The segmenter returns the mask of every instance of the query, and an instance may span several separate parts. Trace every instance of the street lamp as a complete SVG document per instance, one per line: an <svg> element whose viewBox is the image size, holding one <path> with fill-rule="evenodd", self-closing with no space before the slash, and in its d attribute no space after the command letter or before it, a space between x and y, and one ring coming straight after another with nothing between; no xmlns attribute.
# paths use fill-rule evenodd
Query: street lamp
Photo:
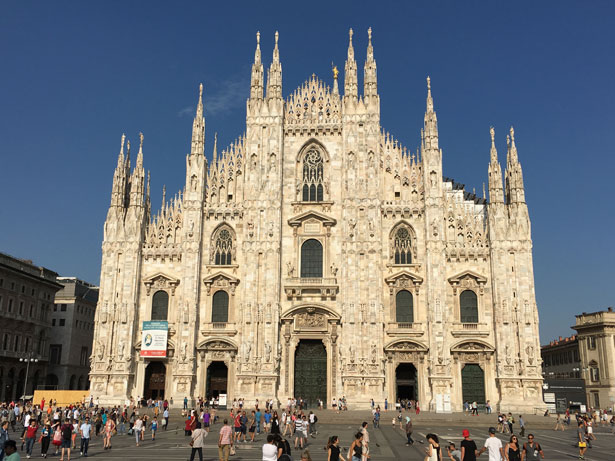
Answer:
<svg viewBox="0 0 615 461"><path fill-rule="evenodd" d="M25 403L27 384L29 371L29 367L30 363L36 363L38 362L38 358L34 358L33 353L34 352L30 352L27 357L23 357L19 359L21 363L25 362L26 364L26 373L25 377L23 394L22 398L24 407L25 407Z"/></svg>

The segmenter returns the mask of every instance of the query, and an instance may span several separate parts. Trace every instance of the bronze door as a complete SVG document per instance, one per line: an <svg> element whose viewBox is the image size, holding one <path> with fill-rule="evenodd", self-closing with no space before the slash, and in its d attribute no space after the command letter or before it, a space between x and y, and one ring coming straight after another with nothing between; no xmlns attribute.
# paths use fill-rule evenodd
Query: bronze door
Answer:
<svg viewBox="0 0 615 461"><path fill-rule="evenodd" d="M297 398L303 398L312 406L316 405L318 399L322 399L325 403L327 400L327 356L325 348L321 340L301 340L295 352L294 395Z"/></svg>
<svg viewBox="0 0 615 461"><path fill-rule="evenodd" d="M218 397L222 394L227 394L228 374L228 369L224 362L212 362L207 369L206 390L205 394L207 398Z"/></svg>
<svg viewBox="0 0 615 461"><path fill-rule="evenodd" d="M463 401L471 403L475 401L480 404L485 403L485 393L484 372L478 364L466 364L462 370L462 385Z"/></svg>

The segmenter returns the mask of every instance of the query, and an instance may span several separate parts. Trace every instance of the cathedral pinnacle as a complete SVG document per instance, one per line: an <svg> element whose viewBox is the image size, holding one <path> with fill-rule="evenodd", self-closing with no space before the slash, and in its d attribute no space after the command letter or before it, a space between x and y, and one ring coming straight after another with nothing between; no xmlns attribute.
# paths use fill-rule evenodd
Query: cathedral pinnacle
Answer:
<svg viewBox="0 0 615 461"><path fill-rule="evenodd" d="M254 62L252 66L251 78L251 82L250 99L257 100L263 100L264 84L264 72L263 65L261 61L260 38L260 32L257 32L256 36L257 40L257 44L255 52Z"/></svg>
<svg viewBox="0 0 615 461"><path fill-rule="evenodd" d="M490 161L488 169L489 197L490 202L495 203L499 203L503 202L503 189L502 174L500 164L499 164L497 151L495 145L495 131L493 127L490 127L491 144L490 157Z"/></svg>
<svg viewBox="0 0 615 461"><path fill-rule="evenodd" d="M377 97L377 72L376 63L374 59L374 53L372 43L372 30L370 26L368 30L368 39L367 56L364 68L364 96L366 100Z"/></svg>
<svg viewBox="0 0 615 461"><path fill-rule="evenodd" d="M353 31L350 27L349 34L349 41L347 57L345 68L344 97L352 97L356 99L358 95L357 70L356 62L354 58L354 51L352 41Z"/></svg>
<svg viewBox="0 0 615 461"><path fill-rule="evenodd" d="M282 68L279 57L279 50L278 46L279 34L277 30L275 33L275 43L273 53L273 59L268 71L267 90L267 98L274 98L278 100L282 100Z"/></svg>
<svg viewBox="0 0 615 461"><path fill-rule="evenodd" d="M137 166L138 168L142 168L143 162L143 144L144 136L142 132L140 132L139 135L140 142L139 149L137 157Z"/></svg>
<svg viewBox="0 0 615 461"><path fill-rule="evenodd" d="M217 131L214 135L214 140L213 155L213 159L212 164L215 165L217 158Z"/></svg>
<svg viewBox="0 0 615 461"><path fill-rule="evenodd" d="M433 112L434 110L433 97L432 99L431 89L430 78L428 75L427 80L427 86L428 90L427 101L427 111L429 112Z"/></svg>
<svg viewBox="0 0 615 461"><path fill-rule="evenodd" d="M492 163L497 162L497 151L495 145L495 131L493 127L490 127L491 143L491 148L490 153L491 161Z"/></svg>
<svg viewBox="0 0 615 461"><path fill-rule="evenodd" d="M126 137L125 134L122 134L121 141L121 146L120 151L118 157L118 165L116 166L120 167L124 162L124 146Z"/></svg>

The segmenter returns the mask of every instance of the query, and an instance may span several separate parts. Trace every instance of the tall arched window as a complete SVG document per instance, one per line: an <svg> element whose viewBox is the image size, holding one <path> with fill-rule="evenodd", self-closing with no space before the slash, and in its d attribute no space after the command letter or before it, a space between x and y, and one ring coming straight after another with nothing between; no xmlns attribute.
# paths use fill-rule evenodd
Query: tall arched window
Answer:
<svg viewBox="0 0 615 461"><path fill-rule="evenodd" d="M473 290L464 290L460 295L460 319L462 323L478 323L478 310L477 297Z"/></svg>
<svg viewBox="0 0 615 461"><path fill-rule="evenodd" d="M323 277L323 248L321 243L315 239L310 239L303 243L301 250L301 272L299 276L309 278L318 278Z"/></svg>
<svg viewBox="0 0 615 461"><path fill-rule="evenodd" d="M408 290L402 290L397 293L396 298L396 323L411 323L414 321L413 316L413 296Z"/></svg>
<svg viewBox="0 0 615 461"><path fill-rule="evenodd" d="M154 293L152 301L152 305L151 320L167 320L168 316L168 304L169 298L167 292L161 290Z"/></svg>
<svg viewBox="0 0 615 461"><path fill-rule="evenodd" d="M219 229L214 235L212 243L213 247L213 263L216 265L231 265L233 261L234 250L233 245L233 235L231 229L225 226Z"/></svg>
<svg viewBox="0 0 615 461"><path fill-rule="evenodd" d="M411 237L409 229L405 226L402 225L394 232L392 240L392 255L394 264L403 265L410 264L412 263L411 244Z"/></svg>
<svg viewBox="0 0 615 461"><path fill-rule="evenodd" d="M302 200L305 202L323 201L323 161L321 153L316 148L312 148L305 154L303 162L303 175Z"/></svg>
<svg viewBox="0 0 615 461"><path fill-rule="evenodd" d="M213 297L212 304L212 323L224 323L228 322L228 313L229 297L227 291L220 290L215 293Z"/></svg>

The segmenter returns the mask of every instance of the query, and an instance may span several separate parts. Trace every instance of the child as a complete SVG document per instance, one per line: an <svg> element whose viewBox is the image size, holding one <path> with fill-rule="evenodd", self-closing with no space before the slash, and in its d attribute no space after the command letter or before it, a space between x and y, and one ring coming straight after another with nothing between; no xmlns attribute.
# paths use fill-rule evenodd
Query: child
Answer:
<svg viewBox="0 0 615 461"><path fill-rule="evenodd" d="M154 417L151 424L152 440L153 441L155 441L156 433L158 426L157 418L155 415Z"/></svg>

